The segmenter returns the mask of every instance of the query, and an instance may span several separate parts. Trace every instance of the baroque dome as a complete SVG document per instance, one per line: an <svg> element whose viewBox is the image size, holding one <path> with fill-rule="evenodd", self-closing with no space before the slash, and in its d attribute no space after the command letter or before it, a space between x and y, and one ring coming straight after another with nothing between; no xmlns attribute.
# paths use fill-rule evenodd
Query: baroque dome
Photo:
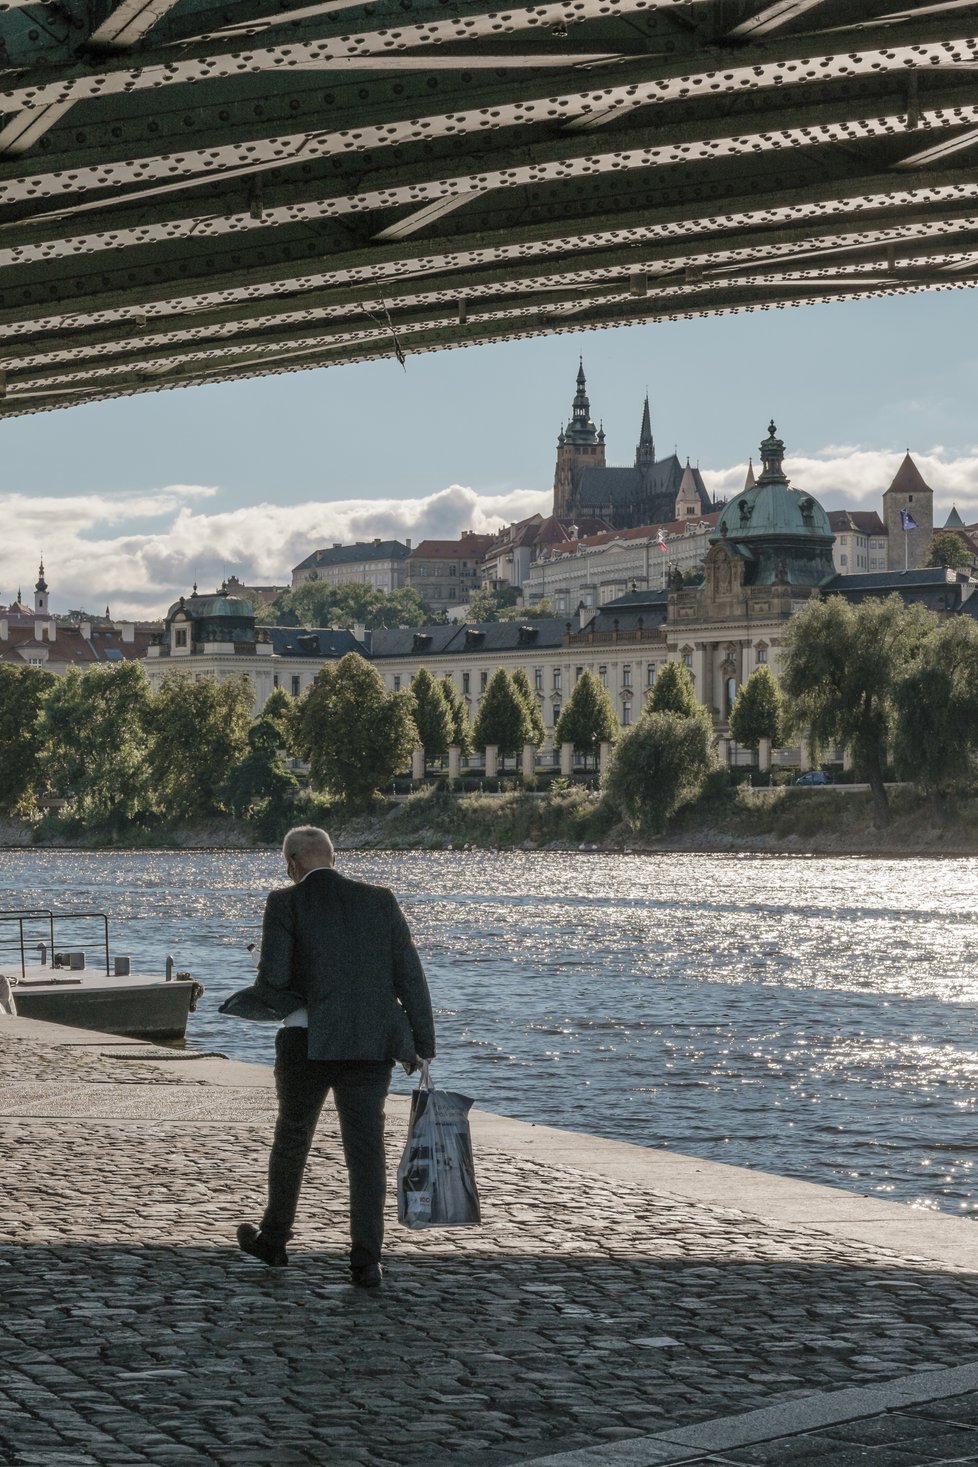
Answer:
<svg viewBox="0 0 978 1467"><path fill-rule="evenodd" d="M766 537L832 540L833 536L826 511L813 496L792 488L783 471L784 443L778 436L773 420L769 425L769 435L759 446L764 469L756 483L731 499L720 516L714 538L748 541Z"/></svg>

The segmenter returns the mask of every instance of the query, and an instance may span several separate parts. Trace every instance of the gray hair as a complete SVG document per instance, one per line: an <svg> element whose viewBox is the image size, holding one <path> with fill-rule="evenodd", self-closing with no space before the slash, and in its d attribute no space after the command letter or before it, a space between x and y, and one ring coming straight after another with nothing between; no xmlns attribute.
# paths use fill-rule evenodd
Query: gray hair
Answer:
<svg viewBox="0 0 978 1467"><path fill-rule="evenodd" d="M304 867L319 861L323 864L333 866L335 859L334 845L329 835L325 830L309 825L292 828L286 835L283 842L282 852L285 859L296 858Z"/></svg>

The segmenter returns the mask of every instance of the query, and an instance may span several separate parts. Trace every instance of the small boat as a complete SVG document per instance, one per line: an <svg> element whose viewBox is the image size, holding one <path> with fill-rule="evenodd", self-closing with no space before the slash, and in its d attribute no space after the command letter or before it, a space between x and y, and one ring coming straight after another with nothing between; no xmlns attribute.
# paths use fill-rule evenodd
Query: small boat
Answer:
<svg viewBox="0 0 978 1467"><path fill-rule="evenodd" d="M0 1012L133 1038L180 1039L185 1035L188 1017L204 990L190 972L176 972L173 957L167 956L163 977L133 972L129 956L110 957L108 916L101 912L60 912L39 908L0 910ZM91 944L71 947L63 934L78 923L101 923L96 964L88 966ZM12 961L3 955L16 947L18 956Z"/></svg>

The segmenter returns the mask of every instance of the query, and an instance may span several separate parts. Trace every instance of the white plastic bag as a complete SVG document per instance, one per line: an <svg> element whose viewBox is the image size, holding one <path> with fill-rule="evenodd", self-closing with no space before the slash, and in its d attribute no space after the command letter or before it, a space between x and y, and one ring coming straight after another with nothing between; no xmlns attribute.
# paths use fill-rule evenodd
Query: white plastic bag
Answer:
<svg viewBox="0 0 978 1467"><path fill-rule="evenodd" d="M477 1225L482 1221L475 1176L468 1116L472 1101L461 1094L436 1089L431 1081L429 1063L423 1061L418 1089L412 1095L408 1137L397 1173L398 1219L406 1226L414 1229Z"/></svg>

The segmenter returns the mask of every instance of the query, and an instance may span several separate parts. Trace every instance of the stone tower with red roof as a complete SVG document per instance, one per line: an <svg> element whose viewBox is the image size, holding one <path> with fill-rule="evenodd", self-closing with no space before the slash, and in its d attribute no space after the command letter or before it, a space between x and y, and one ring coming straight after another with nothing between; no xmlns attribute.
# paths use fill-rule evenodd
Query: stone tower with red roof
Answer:
<svg viewBox="0 0 978 1467"><path fill-rule="evenodd" d="M933 492L923 479L908 451L888 489L883 494L883 519L887 530L888 558L888 570L897 570L922 568L928 558L933 534ZM904 529L904 515L911 517L915 527L911 529Z"/></svg>

